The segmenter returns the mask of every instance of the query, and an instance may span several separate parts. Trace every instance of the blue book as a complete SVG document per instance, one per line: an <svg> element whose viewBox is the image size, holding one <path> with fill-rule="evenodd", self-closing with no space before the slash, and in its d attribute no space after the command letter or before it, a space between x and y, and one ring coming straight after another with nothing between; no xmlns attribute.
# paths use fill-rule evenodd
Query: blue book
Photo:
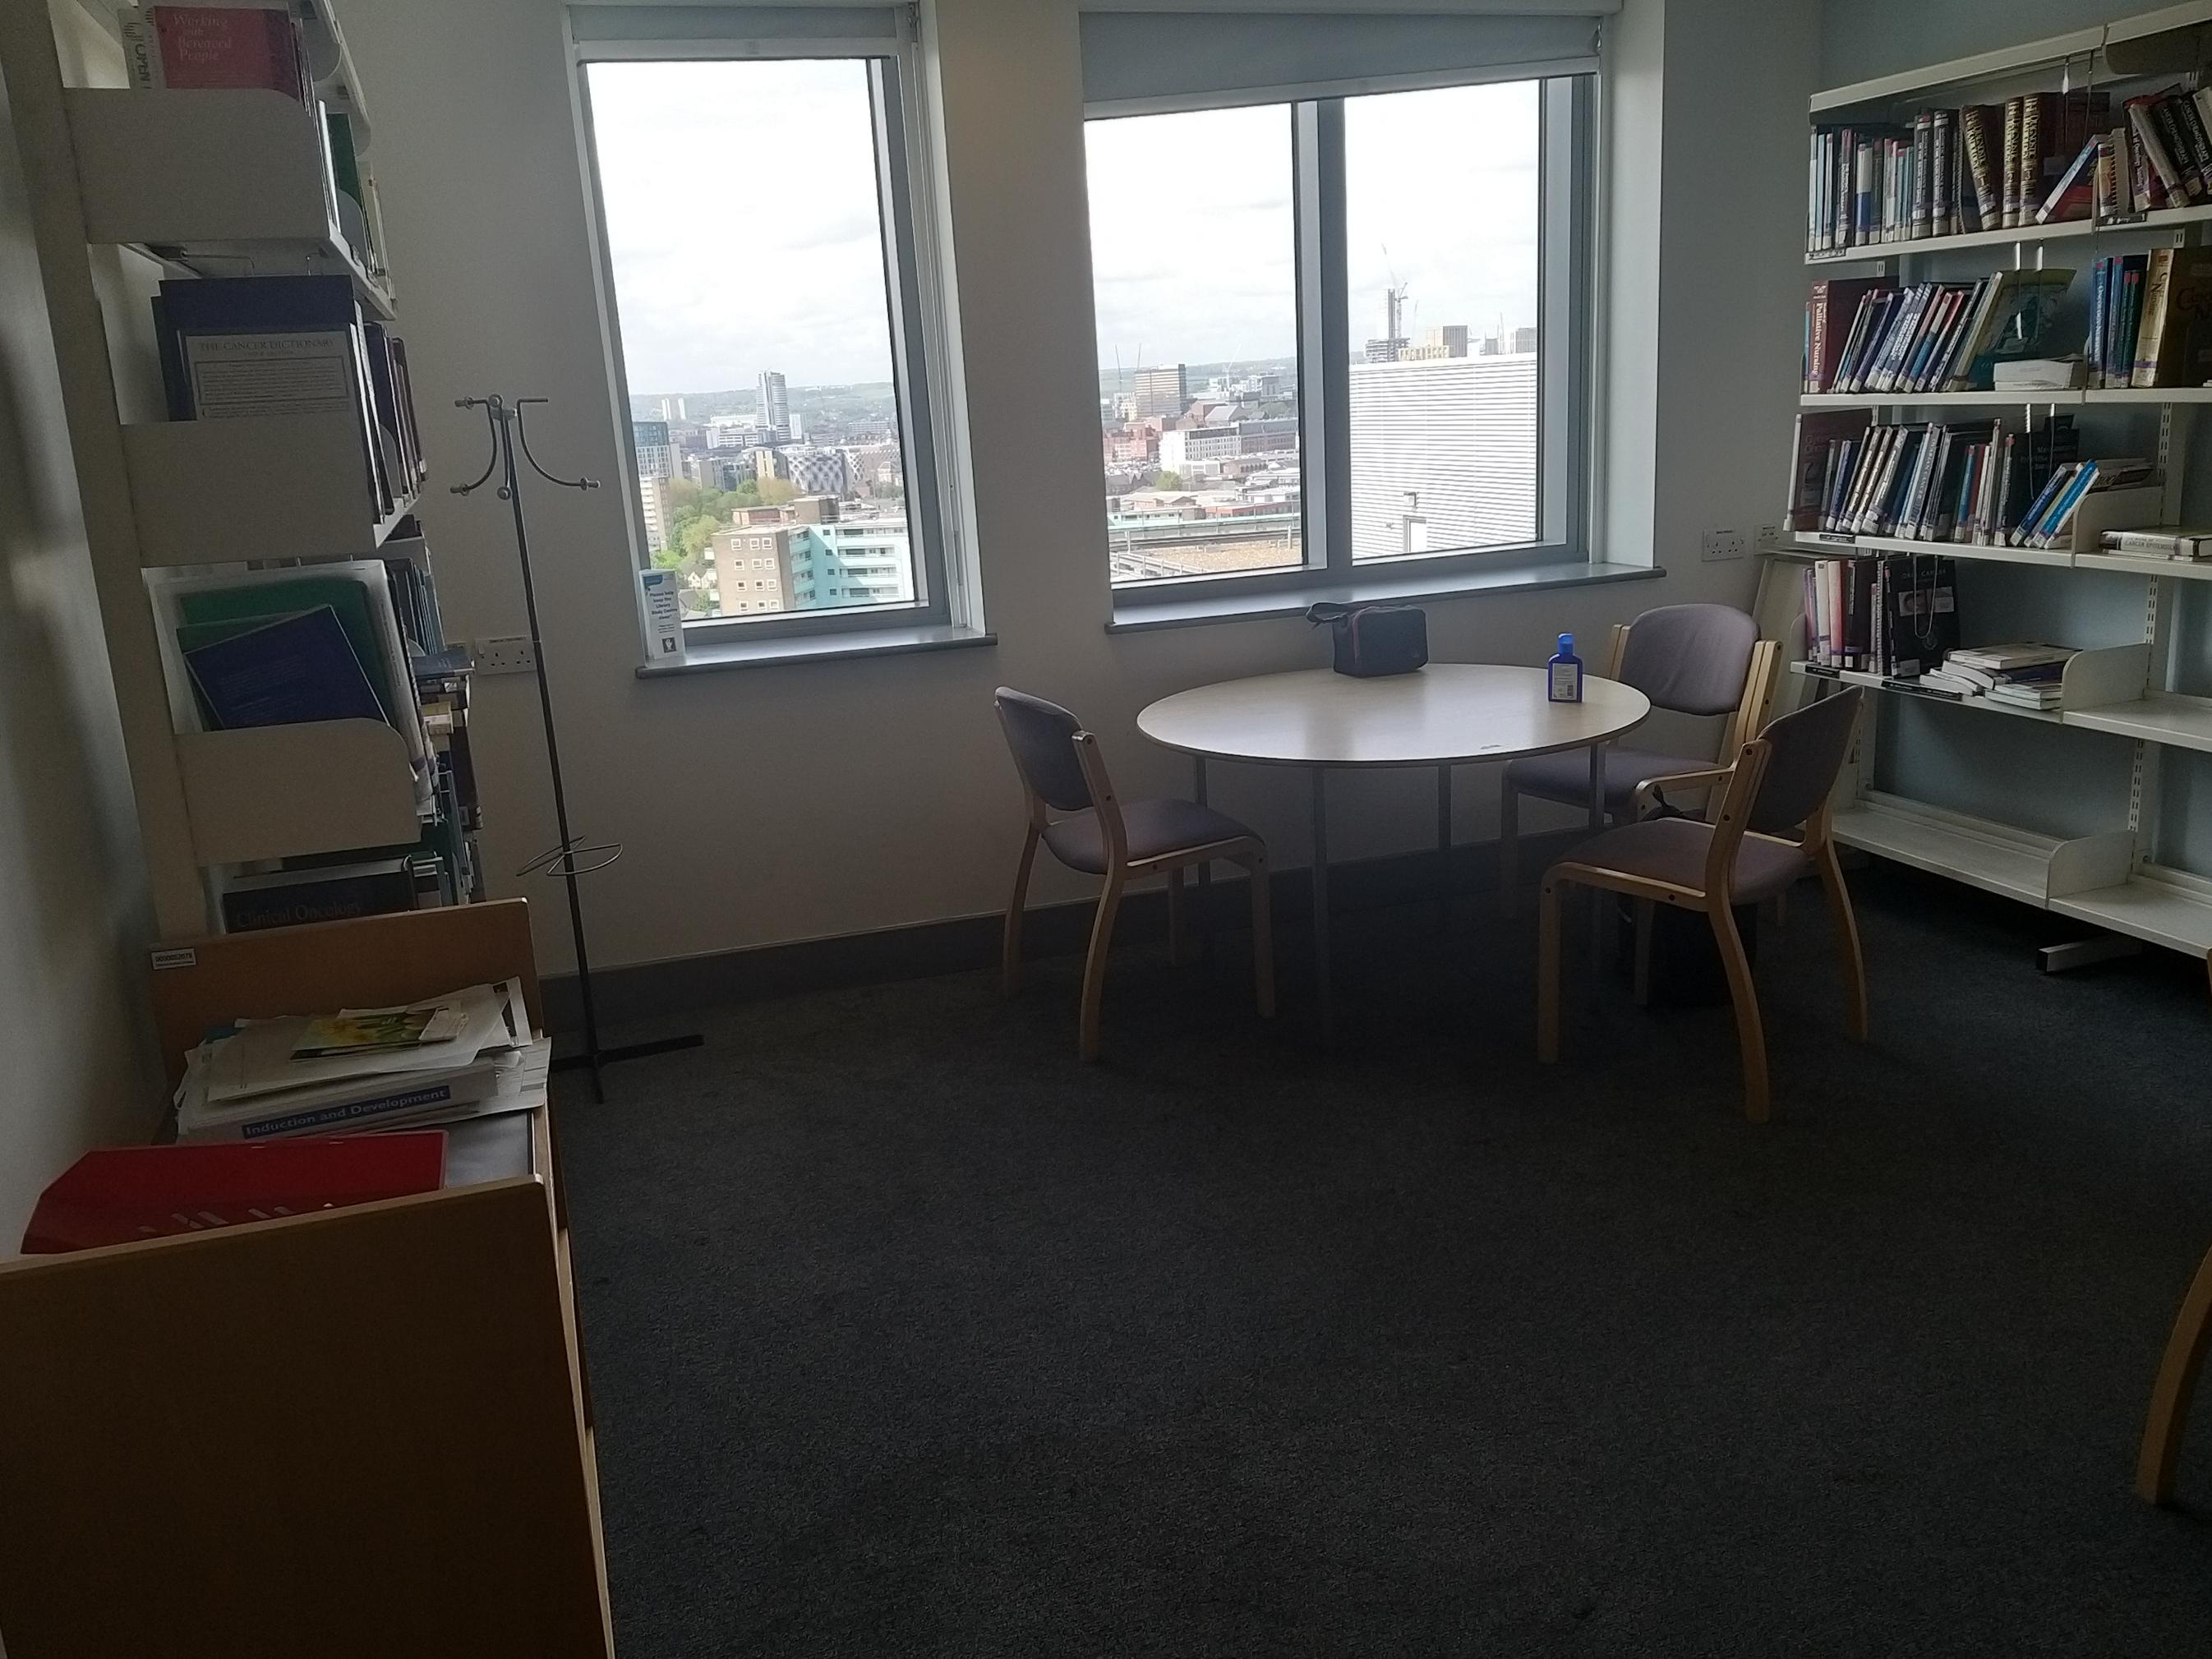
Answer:
<svg viewBox="0 0 2212 1659"><path fill-rule="evenodd" d="M2052 545L2071 520L2084 496L2091 489L2098 472L2098 465L2094 459L2081 463L2076 471L2049 506L2033 541L2035 545L2047 547Z"/></svg>
<svg viewBox="0 0 2212 1659"><path fill-rule="evenodd" d="M334 610L325 605L196 644L180 634L188 672L213 729L229 729L356 718L385 720L385 713Z"/></svg>

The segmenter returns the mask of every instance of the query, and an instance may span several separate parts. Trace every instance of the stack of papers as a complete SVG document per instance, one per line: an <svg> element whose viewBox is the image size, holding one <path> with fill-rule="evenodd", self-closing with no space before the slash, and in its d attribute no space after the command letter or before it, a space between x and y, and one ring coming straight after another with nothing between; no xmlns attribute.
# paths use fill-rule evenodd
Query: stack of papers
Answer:
<svg viewBox="0 0 2212 1659"><path fill-rule="evenodd" d="M520 981L475 986L406 1008L339 1011L337 1014L246 1022L204 1042L193 1051L176 1096L179 1139L187 1142L321 1133L399 1126L419 1127L534 1108L545 1101L550 1042L532 1036ZM409 1033L415 1041L331 1042L340 1031L361 1039Z"/></svg>

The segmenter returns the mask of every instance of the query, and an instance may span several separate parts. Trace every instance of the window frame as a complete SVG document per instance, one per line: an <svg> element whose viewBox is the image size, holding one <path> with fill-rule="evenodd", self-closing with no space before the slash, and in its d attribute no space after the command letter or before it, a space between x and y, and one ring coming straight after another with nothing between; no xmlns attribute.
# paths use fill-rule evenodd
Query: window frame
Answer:
<svg viewBox="0 0 2212 1659"><path fill-rule="evenodd" d="M913 601L684 620L688 650L833 635L970 628L979 624L955 481L963 476L950 384L952 346L932 204L936 199L921 43L909 10L900 7L890 34L811 37L763 35L740 9L702 5L682 38L580 40L569 27L567 44L577 143L586 189L610 396L625 489L625 523L633 572L651 568L635 446L627 441L632 405L587 70L597 63L856 61L867 68L892 368L915 596Z"/></svg>
<svg viewBox="0 0 2212 1659"><path fill-rule="evenodd" d="M1303 564L1272 569L1132 580L1108 583L1116 612L1243 595L1271 596L1322 586L1431 578L1442 586L1510 563L1527 565L1587 563L1593 510L1594 286L1597 85L1593 70L1553 74L1474 73L1364 85L1316 97L1253 100L1284 104L1291 116L1300 438ZM1352 97L1531 79L1539 82L1538 316L1540 368L1536 487L1539 535L1531 541L1357 561L1352 557L1349 288L1345 104ZM1087 110L1085 122L1132 118L1221 106L1219 100L1146 101Z"/></svg>

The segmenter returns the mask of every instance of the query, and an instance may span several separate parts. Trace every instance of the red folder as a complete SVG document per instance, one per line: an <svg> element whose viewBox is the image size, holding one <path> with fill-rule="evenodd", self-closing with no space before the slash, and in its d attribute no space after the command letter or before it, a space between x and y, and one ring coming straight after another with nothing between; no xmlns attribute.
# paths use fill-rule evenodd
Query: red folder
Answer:
<svg viewBox="0 0 2212 1659"><path fill-rule="evenodd" d="M443 1184L446 1135L441 1129L374 1134L101 1150L87 1153L46 1189L33 1212L21 1248L26 1253L58 1253L204 1231L436 1190Z"/></svg>

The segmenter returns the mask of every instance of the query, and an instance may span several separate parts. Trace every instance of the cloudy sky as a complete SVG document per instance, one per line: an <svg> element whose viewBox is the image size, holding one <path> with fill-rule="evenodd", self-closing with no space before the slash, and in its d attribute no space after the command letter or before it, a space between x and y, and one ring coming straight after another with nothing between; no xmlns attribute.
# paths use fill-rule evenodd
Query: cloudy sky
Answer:
<svg viewBox="0 0 2212 1659"><path fill-rule="evenodd" d="M596 64L588 72L629 386L640 395L745 386L763 368L781 369L797 386L890 380L886 304L865 69L856 62ZM1292 195L1289 110L1280 106L1091 123L1089 160L1100 366L1185 362L1288 356L1294 352ZM1384 95L1352 100L1346 113L1347 236L1353 346L1383 331L1383 290L1392 274L1410 289L1407 330L1462 322L1477 336L1536 321L1537 97L1530 84Z"/></svg>

